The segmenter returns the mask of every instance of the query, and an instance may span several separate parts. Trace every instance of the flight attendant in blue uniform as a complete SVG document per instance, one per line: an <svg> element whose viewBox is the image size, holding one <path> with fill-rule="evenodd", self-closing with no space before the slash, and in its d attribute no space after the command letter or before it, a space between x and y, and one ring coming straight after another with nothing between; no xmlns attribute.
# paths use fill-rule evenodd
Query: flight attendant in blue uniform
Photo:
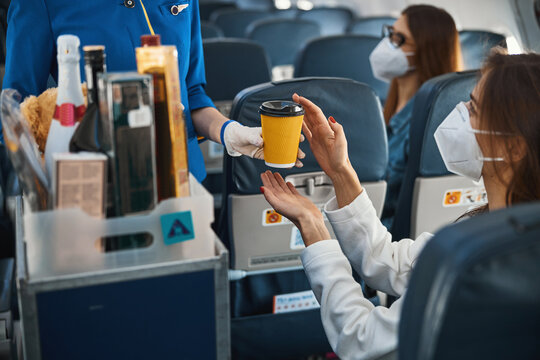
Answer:
<svg viewBox="0 0 540 360"><path fill-rule="evenodd" d="M135 48L139 46L141 35L150 33L152 27L156 34L160 34L163 45L176 45L179 56L179 68L182 102L184 106L188 138L189 169L200 182L206 177L202 154L198 145L197 136L202 136L224 145L231 156L246 155L262 159L262 140L260 128L251 128L243 126L226 118L218 112L204 90L205 74L199 14L198 0L94 0L84 1L62 0L12 0L8 14L6 73L3 83L3 88L14 88L24 96L37 95L45 90L50 73L57 80L56 39L63 34L73 34L79 37L82 45L106 45L108 72L125 71L136 71ZM81 56L81 78L85 79L83 60Z"/></svg>

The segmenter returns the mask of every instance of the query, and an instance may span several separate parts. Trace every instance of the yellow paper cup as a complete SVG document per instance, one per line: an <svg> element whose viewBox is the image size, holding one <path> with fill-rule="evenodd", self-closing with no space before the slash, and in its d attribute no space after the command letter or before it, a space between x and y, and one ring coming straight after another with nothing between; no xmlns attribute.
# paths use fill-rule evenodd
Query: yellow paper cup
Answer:
<svg viewBox="0 0 540 360"><path fill-rule="evenodd" d="M267 166L278 168L292 168L296 162L304 114L304 110L301 105L290 101L269 101L262 104L259 112L261 116L262 130L262 134L264 142L264 158Z"/></svg>

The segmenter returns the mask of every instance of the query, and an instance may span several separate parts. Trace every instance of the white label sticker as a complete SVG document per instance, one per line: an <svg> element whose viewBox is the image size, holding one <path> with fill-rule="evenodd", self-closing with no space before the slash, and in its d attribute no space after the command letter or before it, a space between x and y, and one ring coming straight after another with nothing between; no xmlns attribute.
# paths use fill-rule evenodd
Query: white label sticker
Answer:
<svg viewBox="0 0 540 360"><path fill-rule="evenodd" d="M223 157L224 152L224 148L223 145L213 142L209 142L209 157L213 159Z"/></svg>
<svg viewBox="0 0 540 360"><path fill-rule="evenodd" d="M293 223L285 217L278 213L272 208L269 208L262 211L262 227L281 225L289 225ZM318 209L319 208L323 214L323 218L326 222L328 219L326 215L322 210L325 205L318 205Z"/></svg>
<svg viewBox="0 0 540 360"><path fill-rule="evenodd" d="M153 118L151 108L148 106L143 105L138 109L132 110L128 112L128 123L131 128L143 127L150 126Z"/></svg>
<svg viewBox="0 0 540 360"><path fill-rule="evenodd" d="M297 250L304 249L305 247L301 234L299 230L295 225L292 229L290 242L290 246L291 250Z"/></svg>
<svg viewBox="0 0 540 360"><path fill-rule="evenodd" d="M321 307L317 301L313 291L309 290L308 291L279 295L274 296L274 300L273 313L283 313L299 311L314 309Z"/></svg>

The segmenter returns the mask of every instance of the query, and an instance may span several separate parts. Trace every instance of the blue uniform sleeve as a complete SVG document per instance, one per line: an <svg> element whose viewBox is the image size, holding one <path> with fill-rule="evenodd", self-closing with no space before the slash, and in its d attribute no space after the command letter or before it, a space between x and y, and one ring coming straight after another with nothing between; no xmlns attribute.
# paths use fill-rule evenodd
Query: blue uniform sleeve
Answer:
<svg viewBox="0 0 540 360"><path fill-rule="evenodd" d="M191 38L190 61L189 69L186 81L187 82L190 110L192 111L200 108L209 107L215 107L212 101L206 94L204 88L206 83L205 74L204 61L200 23L198 1L193 1L191 28Z"/></svg>
<svg viewBox="0 0 540 360"><path fill-rule="evenodd" d="M52 33L48 11L43 0L12 0L8 12L8 25L6 43L6 60L5 75L3 81L3 88L12 88L18 90L24 98L29 95L39 95L46 89L48 77L51 72L51 68L55 62L53 57L56 51L55 41Z"/></svg>
<svg viewBox="0 0 540 360"><path fill-rule="evenodd" d="M6 55L5 74L2 87L17 89L23 98L29 95L38 95L46 89L48 77L52 66L55 47L47 10L43 0L12 0L8 12L8 25L6 43ZM4 142L1 121L0 123L0 143Z"/></svg>

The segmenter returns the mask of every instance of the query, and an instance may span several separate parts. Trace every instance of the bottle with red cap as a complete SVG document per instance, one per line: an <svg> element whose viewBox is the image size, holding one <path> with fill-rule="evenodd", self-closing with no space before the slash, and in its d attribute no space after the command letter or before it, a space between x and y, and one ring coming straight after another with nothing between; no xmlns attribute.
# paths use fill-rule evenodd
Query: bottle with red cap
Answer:
<svg viewBox="0 0 540 360"><path fill-rule="evenodd" d="M52 154L62 152L69 152L69 144L78 123L82 118L86 110L81 85L79 61L80 61L80 55L79 51L80 41L78 37L73 35L60 35L57 40L58 82L58 89L55 112L50 127L45 150L45 163L49 178L52 178L52 173L54 166Z"/></svg>

